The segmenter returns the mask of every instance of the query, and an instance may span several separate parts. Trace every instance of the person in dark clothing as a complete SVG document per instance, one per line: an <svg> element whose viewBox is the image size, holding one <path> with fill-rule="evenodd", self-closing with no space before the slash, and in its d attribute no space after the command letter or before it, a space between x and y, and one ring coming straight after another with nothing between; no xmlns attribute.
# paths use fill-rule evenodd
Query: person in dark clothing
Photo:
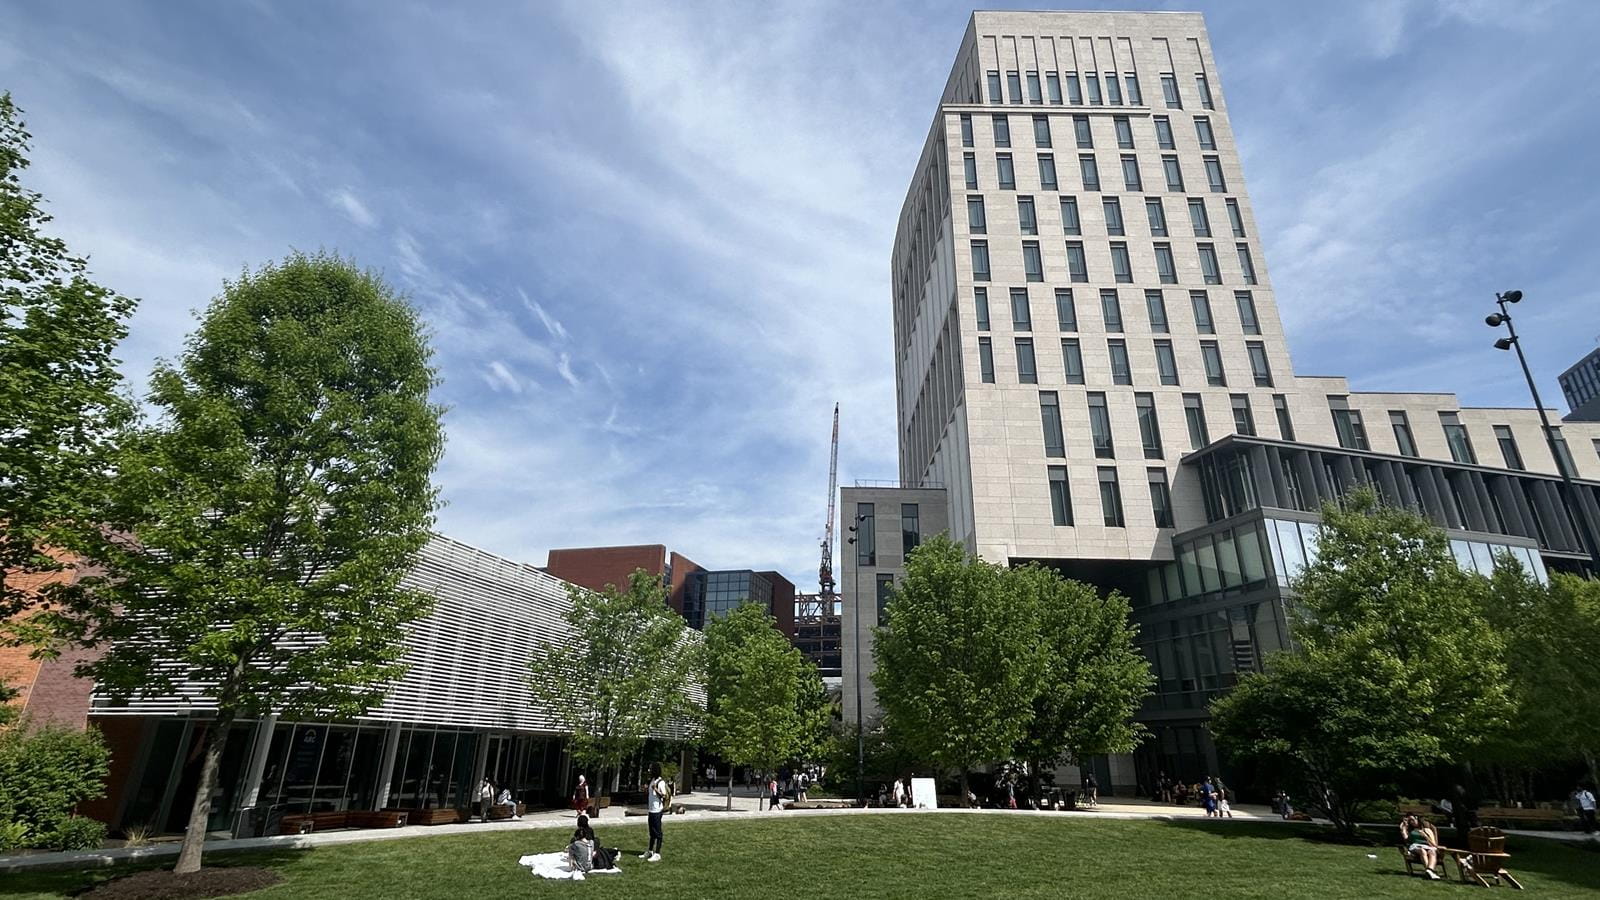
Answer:
<svg viewBox="0 0 1600 900"><path fill-rule="evenodd" d="M587 815L580 815L571 843L586 842L590 852L590 864L593 869L611 869L616 867L616 863L620 855L620 848L606 848L601 845L591 826Z"/></svg>

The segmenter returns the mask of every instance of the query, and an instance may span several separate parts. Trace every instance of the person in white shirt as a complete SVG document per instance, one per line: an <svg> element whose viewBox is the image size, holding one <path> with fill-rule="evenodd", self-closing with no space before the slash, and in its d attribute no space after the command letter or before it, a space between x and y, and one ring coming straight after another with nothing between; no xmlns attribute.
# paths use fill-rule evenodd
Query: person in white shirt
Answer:
<svg viewBox="0 0 1600 900"><path fill-rule="evenodd" d="M1595 794L1588 788L1580 785L1573 792L1572 799L1577 809L1581 825L1586 833L1594 833L1596 829L1596 814L1597 806Z"/></svg>
<svg viewBox="0 0 1600 900"><path fill-rule="evenodd" d="M662 820L670 795L670 788L663 778L660 762L651 763L650 773L652 777L646 789L649 837L648 851L640 857L649 862L660 862L663 837L662 828Z"/></svg>
<svg viewBox="0 0 1600 900"><path fill-rule="evenodd" d="M500 791L496 799L495 805L507 807L508 816L512 818L520 819L521 817L517 810L517 804L508 788L503 787Z"/></svg>

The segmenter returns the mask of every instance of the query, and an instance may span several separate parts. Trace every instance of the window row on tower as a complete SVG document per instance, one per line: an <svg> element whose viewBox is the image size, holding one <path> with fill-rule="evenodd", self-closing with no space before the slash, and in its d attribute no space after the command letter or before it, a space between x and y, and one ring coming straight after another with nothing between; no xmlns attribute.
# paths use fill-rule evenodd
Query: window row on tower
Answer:
<svg viewBox="0 0 1600 900"><path fill-rule="evenodd" d="M1099 289L1099 319L1102 330L1111 334L1140 330L1137 315L1124 310L1121 291L1113 288ZM1172 322L1168 309L1165 290L1160 289L1144 289L1144 318L1150 332L1156 334L1170 333ZM1081 318L1073 288L1054 288L1054 306L1057 329L1063 332L1079 332ZM1207 290L1189 290L1189 307L1194 332L1200 334L1217 334L1210 294ZM1011 287L1008 294L1012 330L1021 332L1034 331L1031 295L1027 287ZM1237 290L1233 292L1240 330L1246 335L1260 335L1262 331L1252 291ZM974 286L973 291L974 314L978 331L990 331L992 324L989 286ZM1180 330L1189 323L1179 322Z"/></svg>
<svg viewBox="0 0 1600 900"><path fill-rule="evenodd" d="M1033 147L1043 149L1071 145L1081 149L1095 149L1095 121L1106 122L1105 116L1074 115L1070 116L1035 114L1030 117L1016 117L1031 124ZM1013 146L1013 117L1005 114L987 116L989 147L1008 148ZM1119 149L1136 149L1134 120L1127 116L1112 116L1110 120L1113 140ZM1171 119L1167 116L1153 116L1151 120L1158 148L1164 150L1178 150ZM1209 116L1195 116L1193 121L1198 149L1205 151L1217 151L1215 131ZM979 147L979 128L974 124L987 118L964 113L959 115L960 138L963 148ZM1071 124L1070 140L1057 137L1066 127Z"/></svg>
<svg viewBox="0 0 1600 900"><path fill-rule="evenodd" d="M1126 528L1126 520L1118 471L1115 466L1100 466L1096 470L1101 522L1105 527ZM1075 508L1065 466L1053 465L1046 468L1052 521L1055 526L1076 526ZM1155 526L1159 528L1170 528L1174 526L1170 492L1165 468L1150 468L1145 471Z"/></svg>
<svg viewBox="0 0 1600 900"><path fill-rule="evenodd" d="M1090 391L1083 395L1094 457L1098 459L1116 459L1118 443L1115 438L1105 392ZM1140 453L1144 459L1158 460L1166 457L1155 393L1133 393L1138 428ZM1067 458L1060 394L1055 391L1040 391L1039 398L1045 458ZM1182 400L1190 452L1204 447L1211 442L1203 398L1202 394L1182 394ZM1255 413L1249 393L1229 394L1233 433L1245 436L1258 436ZM1285 394L1273 394L1274 415L1280 435L1284 440L1294 440L1294 430Z"/></svg>
<svg viewBox="0 0 1600 900"><path fill-rule="evenodd" d="M1126 236L1132 212L1125 214L1122 196L1102 196L1100 204L1100 223L1108 236ZM1189 226L1194 238L1214 237L1209 204L1204 197L1187 197L1185 204ZM1078 196L1062 195L1057 200L1062 234L1081 237L1084 232L1084 216ZM1033 194L1015 195L1017 232L1022 235L1040 234L1040 208ZM1161 196L1148 196L1143 201L1144 217L1150 237L1170 237L1166 202ZM970 235L988 234L990 217L988 202L983 194L966 195L967 229ZM1229 197L1224 200L1225 214L1233 236L1237 238L1247 237L1240 207L1236 199Z"/></svg>
<svg viewBox="0 0 1600 900"><path fill-rule="evenodd" d="M1106 338L1105 358L1113 385L1135 385L1134 368L1130 365L1127 340L1120 338ZM1086 384L1083 342L1079 337L1060 338L1062 377L1066 384ZM1165 386L1178 386L1182 383L1171 339L1156 339L1151 342L1158 383ZM1229 385L1218 340L1203 340L1198 342L1206 386L1225 387ZM1039 384L1039 370L1034 338L1018 337L1013 339L1018 383ZM1271 387L1275 384L1264 342L1248 340L1245 345L1252 383L1259 387ZM996 383L993 342L989 336L978 338L980 380L984 383Z"/></svg>
<svg viewBox="0 0 1600 900"><path fill-rule="evenodd" d="M1077 154L1077 181L1072 187L1090 192L1099 192L1104 189L1098 157L1093 152ZM1137 153L1125 153L1118 156L1118 168L1124 192L1143 193L1146 189L1146 180ZM1059 191L1062 183L1055 153L1034 153L1037 172L1037 189L1045 191ZM1187 184L1179 154L1162 154L1161 159L1161 182L1167 192L1185 193ZM1017 190L1017 154L999 151L995 156L996 187L1001 190ZM1226 193L1228 186L1219 155L1207 154L1201 158L1207 186L1211 193ZM963 175L965 188L973 191L983 189L979 176L976 152L963 152Z"/></svg>
<svg viewBox="0 0 1600 900"><path fill-rule="evenodd" d="M1144 102L1140 79L1136 72L1124 69L1120 74L1115 70L1100 72L1013 70L998 70L986 70L986 97L990 104L1034 105L1113 106L1143 106ZM1162 90L1162 101L1169 109L1182 109L1182 101L1175 72L1163 72L1158 75ZM1214 99L1205 73L1195 73L1196 92L1203 108L1214 109Z"/></svg>
<svg viewBox="0 0 1600 900"><path fill-rule="evenodd" d="M1087 283L1092 280L1083 241L1065 241L1066 279L1048 277L1041 243L1037 241L1022 241L1021 247L1024 275L1026 282L1067 281L1073 283ZM1196 244L1196 252L1203 283L1207 285L1222 285L1224 281L1215 244L1203 242ZM1131 284L1136 281L1127 242L1110 242L1109 249L1113 280L1120 284ZM1152 244L1159 284L1174 285L1180 283L1172 245L1166 241ZM991 276L990 243L986 240L971 240L970 245L971 277L974 282L990 282ZM1247 242L1235 245L1240 280L1246 285L1254 285L1258 283L1252 255Z"/></svg>

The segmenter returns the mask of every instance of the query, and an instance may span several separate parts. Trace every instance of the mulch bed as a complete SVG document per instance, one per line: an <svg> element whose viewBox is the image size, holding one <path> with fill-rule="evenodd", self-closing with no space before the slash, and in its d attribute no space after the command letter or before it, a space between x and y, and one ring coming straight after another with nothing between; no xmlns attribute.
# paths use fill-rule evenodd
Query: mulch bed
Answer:
<svg viewBox="0 0 1600 900"><path fill-rule="evenodd" d="M169 870L148 871L114 879L77 896L94 900L198 900L240 894L269 887L283 880L275 870L257 867L207 867L196 873L177 875Z"/></svg>

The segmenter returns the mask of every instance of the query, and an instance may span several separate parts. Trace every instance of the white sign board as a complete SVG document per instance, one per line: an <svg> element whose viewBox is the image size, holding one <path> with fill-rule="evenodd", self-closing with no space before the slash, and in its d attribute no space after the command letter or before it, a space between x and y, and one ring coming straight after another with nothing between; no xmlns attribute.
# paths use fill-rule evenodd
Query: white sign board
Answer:
<svg viewBox="0 0 1600 900"><path fill-rule="evenodd" d="M910 780L914 808L920 809L925 808L933 809L938 807L935 778L913 778Z"/></svg>

